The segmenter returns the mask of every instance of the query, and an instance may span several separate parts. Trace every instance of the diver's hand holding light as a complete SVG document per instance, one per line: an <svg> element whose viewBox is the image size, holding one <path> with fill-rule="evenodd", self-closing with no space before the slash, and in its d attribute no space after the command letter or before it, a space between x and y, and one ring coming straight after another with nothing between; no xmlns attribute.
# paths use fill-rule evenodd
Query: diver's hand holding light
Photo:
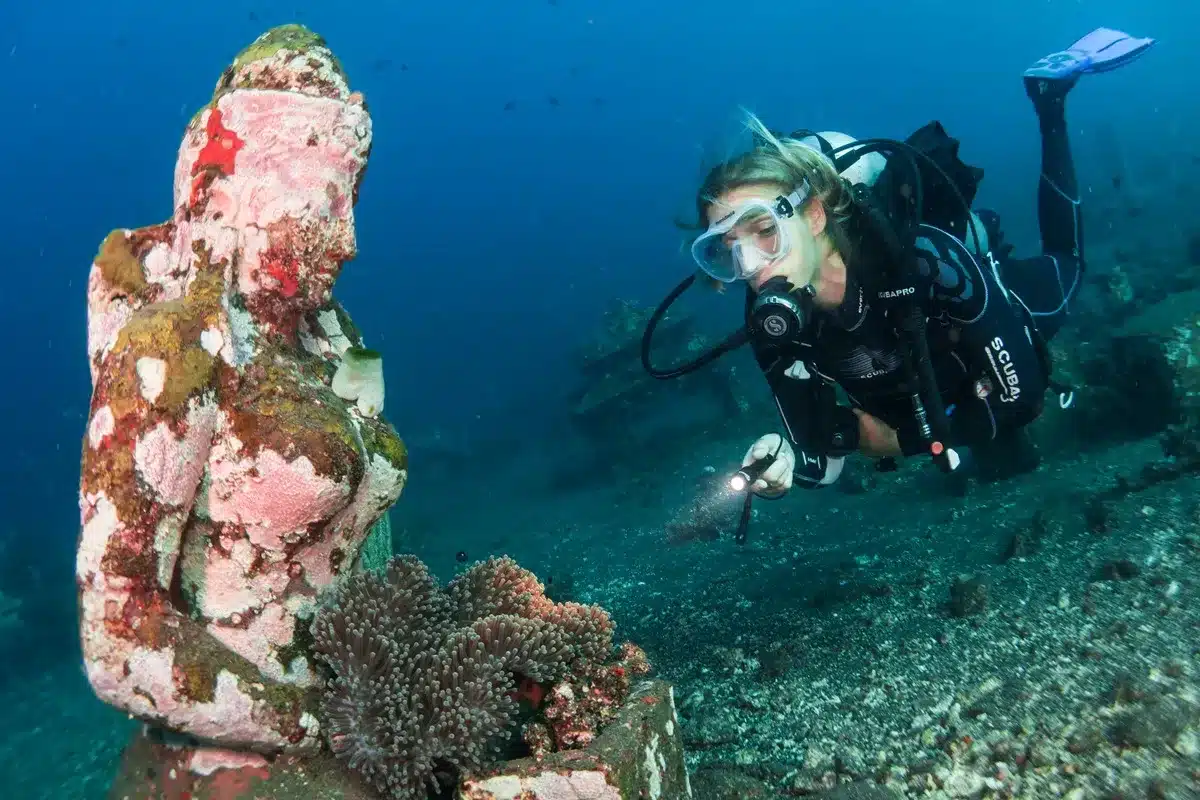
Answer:
<svg viewBox="0 0 1200 800"><path fill-rule="evenodd" d="M754 442L745 454L740 469L729 479L728 488L736 493L744 491L772 498L780 497L791 488L792 476L795 464L795 456L791 446L785 437L774 433L764 435Z"/></svg>
<svg viewBox="0 0 1200 800"><path fill-rule="evenodd" d="M731 477L729 483L730 489L735 492L741 492L749 489L776 460L776 454L770 454L742 468Z"/></svg>
<svg viewBox="0 0 1200 800"><path fill-rule="evenodd" d="M734 493L746 493L734 540L739 544L745 543L752 512L751 504L755 494L755 484L762 481L770 496L779 497L789 488L792 470L794 466L794 453L785 438L777 434L768 434L755 442L747 453L742 466L729 480L728 487ZM778 435L778 444L773 440Z"/></svg>

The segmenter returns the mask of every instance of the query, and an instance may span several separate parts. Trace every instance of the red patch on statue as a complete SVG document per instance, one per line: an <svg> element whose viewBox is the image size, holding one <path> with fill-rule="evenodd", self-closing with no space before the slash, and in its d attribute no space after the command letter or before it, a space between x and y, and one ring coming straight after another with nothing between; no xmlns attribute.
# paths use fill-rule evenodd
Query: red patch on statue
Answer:
<svg viewBox="0 0 1200 800"><path fill-rule="evenodd" d="M259 796L254 790L256 786L269 779L270 773L267 768L259 766L246 766L237 768L218 770L215 775L207 779L208 788L209 792L207 796L213 800L231 800L255 796Z"/></svg>
<svg viewBox="0 0 1200 800"><path fill-rule="evenodd" d="M299 262L293 254L281 248L272 246L262 252L260 256L261 270L271 277L278 283L281 292L287 299L295 296L299 289Z"/></svg>
<svg viewBox="0 0 1200 800"><path fill-rule="evenodd" d="M227 176L234 173L236 154L246 143L232 131L223 126L221 110L214 107L210 112L206 122L206 134L209 140L200 151L192 168L193 178L189 204L195 206L204 190L208 188L217 176Z"/></svg>
<svg viewBox="0 0 1200 800"><path fill-rule="evenodd" d="M213 168L223 175L233 174L236 154L245 144L234 132L224 127L220 110L214 107L209 114L206 125L206 134L210 138L200 152L191 174L196 175L202 170Z"/></svg>

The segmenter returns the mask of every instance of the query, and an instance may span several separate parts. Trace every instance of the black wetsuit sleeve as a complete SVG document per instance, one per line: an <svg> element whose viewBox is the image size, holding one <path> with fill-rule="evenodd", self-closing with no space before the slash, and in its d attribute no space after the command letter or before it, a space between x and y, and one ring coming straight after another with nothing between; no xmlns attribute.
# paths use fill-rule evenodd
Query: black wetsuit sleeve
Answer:
<svg viewBox="0 0 1200 800"><path fill-rule="evenodd" d="M844 455L831 455L829 451L833 431L842 414L854 415L852 411L838 406L834 387L810 371L802 362L790 357L783 357L774 348L763 348L752 342L755 358L769 385L796 458L792 484L805 488L816 488L834 483L841 474Z"/></svg>
<svg viewBox="0 0 1200 800"><path fill-rule="evenodd" d="M1023 309L1009 298L996 276L994 263L989 260L977 261L956 238L947 235L943 237L921 237L918 247L924 264L936 264L932 277L932 314L944 313L959 333L955 353L962 360L973 385L954 406L951 418L951 429L956 439L966 444L996 437L1001 432L1026 425L1041 413L1046 383L1044 368L1031 332L1031 324Z"/></svg>

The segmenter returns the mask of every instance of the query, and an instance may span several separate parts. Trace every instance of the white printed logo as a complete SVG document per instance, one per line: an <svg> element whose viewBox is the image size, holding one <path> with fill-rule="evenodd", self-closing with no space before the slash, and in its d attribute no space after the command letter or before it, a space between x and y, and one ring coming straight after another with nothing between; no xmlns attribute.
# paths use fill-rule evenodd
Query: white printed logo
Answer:
<svg viewBox="0 0 1200 800"><path fill-rule="evenodd" d="M995 337L986 349L994 373L1001 380L1001 401L1007 403L1016 402L1020 395L1019 377L1012 362L1012 357L1005 347L1001 337Z"/></svg>

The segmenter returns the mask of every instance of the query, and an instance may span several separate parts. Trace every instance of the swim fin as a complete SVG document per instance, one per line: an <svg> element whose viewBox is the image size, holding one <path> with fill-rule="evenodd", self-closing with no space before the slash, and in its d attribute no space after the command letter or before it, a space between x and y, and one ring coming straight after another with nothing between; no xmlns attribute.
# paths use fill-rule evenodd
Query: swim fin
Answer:
<svg viewBox="0 0 1200 800"><path fill-rule="evenodd" d="M1074 43L1068 49L1051 54L1041 59L1024 72L1024 77L1040 80L1075 80L1082 74L1106 72L1116 69L1134 60L1156 42L1151 38L1136 38L1122 32L1105 28L1098 28Z"/></svg>

